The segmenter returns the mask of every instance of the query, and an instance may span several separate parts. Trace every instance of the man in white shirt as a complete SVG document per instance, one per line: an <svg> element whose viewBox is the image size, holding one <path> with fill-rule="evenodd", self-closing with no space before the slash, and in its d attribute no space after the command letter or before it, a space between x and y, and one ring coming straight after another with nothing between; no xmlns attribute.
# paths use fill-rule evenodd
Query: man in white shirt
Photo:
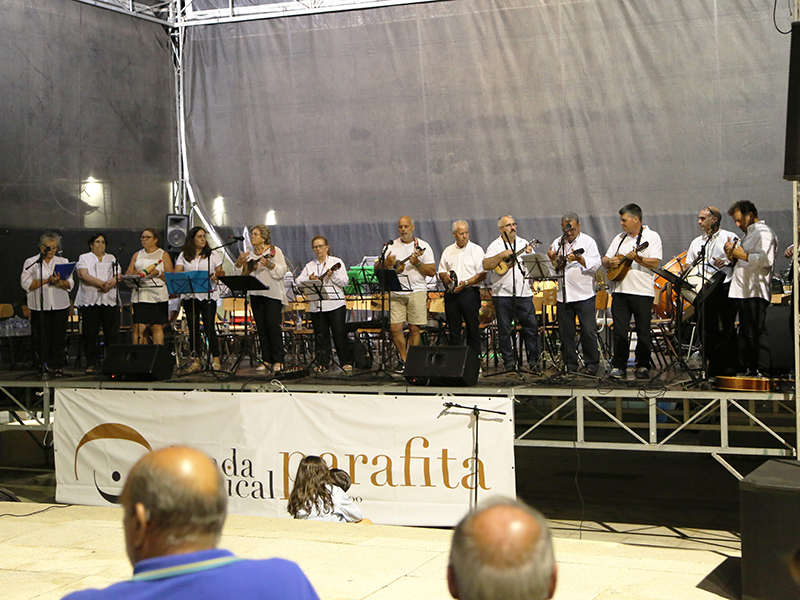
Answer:
<svg viewBox="0 0 800 600"><path fill-rule="evenodd" d="M612 370L609 375L613 379L625 379L629 352L628 337L630 321L633 315L637 335L635 375L637 379L650 379L650 373L652 345L651 322L652 305L655 294L653 269L657 268L662 258L662 243L659 235L648 227L642 224L642 210L638 205L631 203L619 210L620 222L623 233L613 239L602 261L603 267L609 270L609 279L613 279L613 272L625 263L630 265L630 269L624 277L613 282L613 299L612 306L614 354L612 361Z"/></svg>
<svg viewBox="0 0 800 600"><path fill-rule="evenodd" d="M595 302L594 275L601 265L601 257L595 240L581 231L581 223L576 213L570 212L562 216L561 227L563 234L554 240L547 254L557 275L563 275L565 279L559 281L559 287L557 299L557 318L567 372L576 372L578 368L578 359L575 330L576 316L580 324L580 340L584 358L586 372L594 376L599 368L599 353L597 343L597 326L595 314Z"/></svg>
<svg viewBox="0 0 800 600"><path fill-rule="evenodd" d="M529 369L537 371L540 355L540 346L536 316L532 301L533 291L518 262L518 257L522 254L529 254L534 251L530 243L516 235L517 225L512 215L505 215L498 220L498 228L501 235L492 242L487 249L483 260L483 268L489 273L487 279L492 290L493 303L496 313L499 343L505 370L512 371L516 369L516 363L514 349L515 345L512 340L512 319L521 326L524 339Z"/></svg>
<svg viewBox="0 0 800 600"><path fill-rule="evenodd" d="M721 222L721 213L717 207L709 206L699 212L698 223L703 233L691 242L686 255L687 282L695 285L698 298L694 303L698 314L698 323L701 331L707 372L710 377L718 375L735 375L736 370L735 317L735 307L728 297L733 270L724 248L726 243L738 240L734 233L720 228ZM702 285L702 290L697 288Z"/></svg>
<svg viewBox="0 0 800 600"><path fill-rule="evenodd" d="M739 317L739 333L744 343L743 351L740 357L740 364L744 367L746 376L757 376L760 357L769 363L769 350L765 327L766 311L771 299L770 283L777 250L777 238L773 230L758 218L757 207L750 200L740 200L732 205L728 211L739 229L745 234L738 245L730 241L725 244L724 249L729 260L734 261L733 274L730 286L729 297L734 300Z"/></svg>
<svg viewBox="0 0 800 600"><path fill-rule="evenodd" d="M398 222L399 237L392 242L381 266L385 268L393 268L398 271L401 284L410 291L391 292L391 330L394 343L400 356L396 371L402 373L404 369L407 352L406 341L403 330L403 325L406 321L409 327L408 346L419 345L421 334L420 326L427 324L427 277L436 277L435 258L429 244L414 236L415 225L410 216L402 216Z"/></svg>
<svg viewBox="0 0 800 600"><path fill-rule="evenodd" d="M481 247L470 241L469 225L463 219L452 223L452 233L456 241L445 249L439 263L439 277L447 289L444 298L449 340L450 345L459 346L462 342L462 318L466 332L467 344L479 357L481 352L481 340L479 326L479 313L481 305L480 291L478 285L487 277L482 265L484 253ZM455 279L451 276L451 272L455 274Z"/></svg>

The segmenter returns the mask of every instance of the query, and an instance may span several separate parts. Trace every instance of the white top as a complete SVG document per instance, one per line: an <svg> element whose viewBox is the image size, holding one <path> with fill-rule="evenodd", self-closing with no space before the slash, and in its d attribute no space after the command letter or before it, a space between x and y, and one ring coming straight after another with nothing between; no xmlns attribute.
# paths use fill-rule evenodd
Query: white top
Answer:
<svg viewBox="0 0 800 600"><path fill-rule="evenodd" d="M261 254L257 254L253 249L247 254L247 261L257 261L256 268L250 275L256 278L269 288L269 290L248 292L252 296L262 296L280 300L283 305L288 305L284 283L284 278L287 272L287 268L284 256L281 250L276 246L270 246ZM275 255L269 258L274 264L274 268L270 270L259 262L262 257L268 255L271 251L273 247L275 250ZM241 274L244 268L236 268L237 273Z"/></svg>
<svg viewBox="0 0 800 600"><path fill-rule="evenodd" d="M75 270L86 269L89 275L104 282L113 278L116 259L112 254L105 254L100 260L92 251L80 255ZM116 306L117 294L116 287L112 287L108 292L103 292L99 289L81 280L75 300L75 306L93 306L98 305Z"/></svg>
<svg viewBox="0 0 800 600"><path fill-rule="evenodd" d="M427 291L427 277L419 271L418 267L407 261L404 265L404 271L398 274L399 279L403 288L411 288L411 291ZM394 256L395 262L400 261L410 256L415 251L415 245L414 241L407 243L402 242L400 238L396 238L387 250L387 255L390 253ZM416 238L416 245L424 249L423 253L420 257L420 264L435 264L435 258L433 253L429 244L421 239ZM401 294L407 294L410 292L395 292Z"/></svg>
<svg viewBox="0 0 800 600"><path fill-rule="evenodd" d="M155 277L148 277L143 286L133 289L131 300L132 303L154 303L167 302L169 295L165 282L160 275ZM137 273L141 273L147 268L157 263L162 257L165 251L159 248L149 254L143 249L137 252L134 266ZM162 275L164 272L163 262L156 267L156 268Z"/></svg>
<svg viewBox="0 0 800 600"><path fill-rule="evenodd" d="M708 241L704 260L706 277L709 277L719 270L722 270L725 274L725 282L729 282L732 278L732 268L724 251L725 243L729 241L733 242L737 237L735 234L726 230L720 229L710 236L703 234L695 238L691 243L687 251L686 260L687 267L695 261L704 244ZM725 266L721 267L717 267L714 263L718 259L723 261ZM698 273L700 273L702 268L702 263L698 263L696 267Z"/></svg>
<svg viewBox="0 0 800 600"><path fill-rule="evenodd" d="M316 259L307 263L295 282L309 299L309 312L328 312L346 305L343 289L347 286L349 279L346 268L342 260L336 257L329 256L321 263ZM310 281L310 275L320 276L336 264L341 264L339 268L331 273L323 282L315 281L316 285L321 286L331 299L323 300L316 294L312 296L305 290L303 283Z"/></svg>
<svg viewBox="0 0 800 600"><path fill-rule="evenodd" d="M734 266L729 295L730 298L759 298L769 301L771 300L770 280L777 250L777 237L771 228L763 221L759 221L750 225L746 233L740 242L741 247L748 255L748 260L738 259Z"/></svg>
<svg viewBox="0 0 800 600"><path fill-rule="evenodd" d="M335 485L329 485L328 488L331 493L333 504L333 511L320 514L313 505L309 514L302 510L298 512L297 518L302 519L339 522L357 522L363 520L363 513L360 507L354 503L352 499L339 487Z"/></svg>
<svg viewBox="0 0 800 600"><path fill-rule="evenodd" d="M459 248L456 242L445 248L440 261L437 273L455 271L459 282L465 281L478 275L484 271L482 264L484 256L484 251L480 246L470 241L463 248Z"/></svg>
<svg viewBox="0 0 800 600"><path fill-rule="evenodd" d="M566 243L563 254L568 255L579 249L584 249L582 256L586 264L585 268L579 261L567 263L564 272L566 287L566 303L586 300L595 296L594 283L594 275L601 265L601 257L595 240L589 236L581 232L572 243ZM558 246L563 237L559 236L552 242L550 249L562 255L562 249ZM558 280L559 289L557 297L558 303L563 300L561 290L561 279ZM551 271L555 274L555 270L550 262Z"/></svg>
<svg viewBox="0 0 800 600"><path fill-rule="evenodd" d="M52 276L56 265L69 263L69 260L63 257L55 256L49 262L45 261L28 269L29 265L35 264L41 255L37 254L25 260L20 280L21 286L27 293L27 306L33 310L61 310L69 307L70 303L68 291L47 283L41 288L29 290L34 280L47 279ZM75 286L72 274L67 280L69 284L70 291ZM43 307L40 303L40 292L43 299Z"/></svg>
<svg viewBox="0 0 800 600"><path fill-rule="evenodd" d="M198 252L193 261L187 261L182 251L178 257L175 266L182 266L184 271L206 271L212 276L223 263L223 257L219 252L213 251L210 257L201 257ZM182 298L205 300L210 299L216 301L220 299L220 294L218 282L212 282L211 292L210 296L206 293L192 293L182 294Z"/></svg>
<svg viewBox="0 0 800 600"><path fill-rule="evenodd" d="M529 283L518 264L515 260L512 267L502 277L493 270L488 272L487 281L493 296L512 296L514 292L514 285L516 281L516 297L533 297L533 292ZM525 247L529 242L523 238L517 236L511 248L502 236L497 238L487 247L484 258L491 258L510 248L515 252ZM528 254L524 252L519 256Z"/></svg>
<svg viewBox="0 0 800 600"><path fill-rule="evenodd" d="M634 261L628 273L622 282L611 282L612 288L612 293L621 293L655 297L654 272ZM648 247L638 254L642 257L662 259L662 245L660 236L644 224L640 243L648 242ZM605 256L613 257L619 254L626 254L635 248L638 236L624 233L614 236Z"/></svg>

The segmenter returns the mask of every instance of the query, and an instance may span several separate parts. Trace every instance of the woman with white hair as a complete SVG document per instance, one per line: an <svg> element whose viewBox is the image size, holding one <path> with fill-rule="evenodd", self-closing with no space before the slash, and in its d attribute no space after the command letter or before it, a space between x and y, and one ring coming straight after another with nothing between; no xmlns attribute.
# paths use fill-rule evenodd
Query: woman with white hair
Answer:
<svg viewBox="0 0 800 600"><path fill-rule="evenodd" d="M56 267L68 263L67 259L56 255L60 246L61 238L58 233L48 231L39 236L39 253L25 260L20 280L21 285L27 294L27 304L31 311L32 337L39 359L42 373L52 373L55 377L63 376L63 369L66 345L66 329L70 304L69 293L74 284L71 271L67 278L62 278Z"/></svg>

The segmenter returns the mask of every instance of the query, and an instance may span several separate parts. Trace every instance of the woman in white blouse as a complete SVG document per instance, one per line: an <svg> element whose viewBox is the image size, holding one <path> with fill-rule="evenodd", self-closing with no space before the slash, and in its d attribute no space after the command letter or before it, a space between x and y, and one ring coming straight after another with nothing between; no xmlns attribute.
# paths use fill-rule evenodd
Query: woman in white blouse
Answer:
<svg viewBox="0 0 800 600"><path fill-rule="evenodd" d="M118 342L118 309L116 285L119 277L119 267L114 256L106 253L107 240L103 233L95 233L88 240L90 251L80 255L76 268L80 283L74 306L79 308L81 317L83 345L87 366L86 373L94 373L99 369L98 352L99 332L102 324L105 347Z"/></svg>
<svg viewBox="0 0 800 600"><path fill-rule="evenodd" d="M331 256L328 241L324 236L319 235L312 238L312 248L317 258L307 263L297 280L298 286L309 285L324 289L330 299L323 300L319 294L309 293L309 311L315 338L316 357L314 361L316 370L320 372L327 370L331 359L331 333L341 367L345 373L352 373L352 351L346 329L346 304L344 294L344 289L348 282L348 276L343 260Z"/></svg>
<svg viewBox="0 0 800 600"><path fill-rule="evenodd" d="M218 252L212 252L207 242L206 231L201 227L194 227L188 232L187 239L175 264L175 272L194 271L208 272L212 286L211 293L195 293L183 294L182 302L190 333L190 345L194 361L187 369L188 374L202 370L199 358L203 353L200 334L200 316L213 359L212 366L213 370L220 370L220 348L216 330L215 320L218 300L220 296L216 278L225 274L222 268L223 256Z"/></svg>
<svg viewBox="0 0 800 600"><path fill-rule="evenodd" d="M251 307L257 330L262 356L263 363L256 368L260 371L270 369L274 372L282 371L285 354L282 337L281 324L283 308L287 303L284 281L287 268L283 252L271 243L271 234L268 226L260 224L253 227L250 234L253 249L249 252L241 253L236 262L237 273L253 276L267 286L267 290L249 292Z"/></svg>
<svg viewBox="0 0 800 600"><path fill-rule="evenodd" d="M132 256L126 275L140 275L142 279L140 286L134 289L132 294L133 314L133 344L147 344L145 333L149 327L153 344L164 345L163 325L169 321L168 302L169 296L164 277L165 272L173 272L172 262L167 252L158 247L159 235L154 228L144 228L140 238L143 248Z"/></svg>
<svg viewBox="0 0 800 600"><path fill-rule="evenodd" d="M72 275L63 280L56 270L56 266L69 263L67 259L56 255L60 245L61 238L59 234L49 231L39 236L39 245L40 253L29 258L24 263L20 280L22 288L27 292L27 303L31 311L31 319L34 347L39 349L38 354L43 373L51 373L55 376L63 376L63 364L65 356L66 328L70 303L69 292L74 285Z"/></svg>

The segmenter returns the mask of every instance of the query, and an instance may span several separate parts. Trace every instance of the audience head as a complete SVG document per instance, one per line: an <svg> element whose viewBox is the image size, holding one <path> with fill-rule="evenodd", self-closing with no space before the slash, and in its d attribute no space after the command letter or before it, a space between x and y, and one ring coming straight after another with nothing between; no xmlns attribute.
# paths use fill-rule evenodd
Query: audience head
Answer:
<svg viewBox="0 0 800 600"><path fill-rule="evenodd" d="M556 580L556 565L552 545L551 532L543 515L519 501L505 498L497 498L479 506L459 523L454 532L448 569L448 586L453 597L462 600L546 600L554 595Z"/></svg>
<svg viewBox="0 0 800 600"><path fill-rule="evenodd" d="M227 498L222 475L215 463L203 453L187 447L175 446L161 449L147 454L134 465L128 476L121 497L124 514L123 519L128 557L133 565L144 559L171 554L178 554L213 548L218 544L227 513Z"/></svg>
<svg viewBox="0 0 800 600"><path fill-rule="evenodd" d="M345 471L341 469L336 468L334 469L330 469L329 473L332 483L340 488L347 493L352 484L352 480L349 474Z"/></svg>
<svg viewBox="0 0 800 600"><path fill-rule="evenodd" d="M302 459L297 470L293 488L290 494L287 510L293 517L297 518L300 512L310 513L313 506L319 513L330 512L333 508L333 503L329 487L332 483L329 467L320 456L309 455Z"/></svg>

